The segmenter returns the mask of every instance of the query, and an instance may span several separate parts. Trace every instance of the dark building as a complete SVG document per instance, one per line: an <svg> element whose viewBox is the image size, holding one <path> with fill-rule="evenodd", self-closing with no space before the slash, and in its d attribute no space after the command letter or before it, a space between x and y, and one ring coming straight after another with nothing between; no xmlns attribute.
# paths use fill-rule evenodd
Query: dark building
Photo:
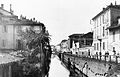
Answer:
<svg viewBox="0 0 120 77"><path fill-rule="evenodd" d="M74 47L73 46L73 40L74 42L75 43L79 42L79 48L87 46L91 46L93 41L93 32L89 32L85 34L73 34L69 36L70 44L70 48Z"/></svg>
<svg viewBox="0 0 120 77"><path fill-rule="evenodd" d="M82 47L91 46L92 46L93 38L93 32L87 32L89 33L85 34L82 36L80 37L82 38L81 43Z"/></svg>
<svg viewBox="0 0 120 77"><path fill-rule="evenodd" d="M73 40L74 42L74 43L79 42L80 45L81 40L80 40L82 35L85 35L83 34L73 34L69 36L68 35L70 42L70 48L74 47L73 46ZM81 45L78 46L81 47Z"/></svg>

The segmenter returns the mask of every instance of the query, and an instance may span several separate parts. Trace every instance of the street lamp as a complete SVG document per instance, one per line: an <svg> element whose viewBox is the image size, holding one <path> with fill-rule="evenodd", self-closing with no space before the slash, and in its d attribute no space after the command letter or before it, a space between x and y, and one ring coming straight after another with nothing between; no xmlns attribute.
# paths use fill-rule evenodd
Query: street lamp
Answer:
<svg viewBox="0 0 120 77"><path fill-rule="evenodd" d="M101 59L101 54L102 56L101 49L101 45L102 39L98 39L100 42L100 51L99 53L100 57L100 61Z"/></svg>

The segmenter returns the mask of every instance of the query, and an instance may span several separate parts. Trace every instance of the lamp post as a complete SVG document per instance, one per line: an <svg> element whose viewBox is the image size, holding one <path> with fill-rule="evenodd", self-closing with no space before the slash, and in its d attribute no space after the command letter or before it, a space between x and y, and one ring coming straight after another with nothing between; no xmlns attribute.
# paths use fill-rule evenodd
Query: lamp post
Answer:
<svg viewBox="0 0 120 77"><path fill-rule="evenodd" d="M102 56L101 49L101 45L102 39L98 39L100 42L100 51L99 53L100 57L100 61L101 59L101 54Z"/></svg>

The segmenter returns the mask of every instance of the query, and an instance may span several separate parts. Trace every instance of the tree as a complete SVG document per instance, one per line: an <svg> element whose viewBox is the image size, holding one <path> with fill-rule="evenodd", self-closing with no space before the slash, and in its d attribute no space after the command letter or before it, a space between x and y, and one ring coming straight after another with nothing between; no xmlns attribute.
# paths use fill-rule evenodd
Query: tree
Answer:
<svg viewBox="0 0 120 77"><path fill-rule="evenodd" d="M20 53L20 54L24 55L22 56L24 59L21 63L21 64L23 67L23 72L25 76L38 77L38 76L41 77L42 77L48 74L50 61L51 61L51 49L50 42L49 44L50 39L48 31L45 30L45 27L43 27L43 29L40 33L36 33L35 30L31 29L26 29L26 31L19 31L19 35L21 38L21 42L22 40L25 44L25 47L27 47L23 49L26 50ZM34 76L35 74L36 76Z"/></svg>

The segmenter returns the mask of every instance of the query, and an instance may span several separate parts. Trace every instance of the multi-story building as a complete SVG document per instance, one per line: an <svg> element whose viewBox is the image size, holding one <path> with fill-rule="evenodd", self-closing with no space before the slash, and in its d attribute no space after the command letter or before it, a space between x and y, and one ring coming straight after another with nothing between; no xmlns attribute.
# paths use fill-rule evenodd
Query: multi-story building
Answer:
<svg viewBox="0 0 120 77"><path fill-rule="evenodd" d="M85 34L73 34L67 37L69 37L69 43L70 41L69 48L74 48L76 46L78 48L82 47L81 46L81 40L82 42L81 37L81 36Z"/></svg>
<svg viewBox="0 0 120 77"><path fill-rule="evenodd" d="M18 31L21 30L25 31L27 29L25 28L30 28L35 30L36 32L43 31L41 30L46 27L43 26L45 25L41 23L36 21L35 18L32 20L26 19L26 17L22 17L22 15L19 20L18 17L19 16L14 15L12 10L11 9L10 7L10 12L4 9L4 5L2 4L1 3L0 12L0 50L13 50L20 49L22 46L22 44L20 40L19 41L20 36L18 36Z"/></svg>
<svg viewBox="0 0 120 77"><path fill-rule="evenodd" d="M88 53L89 50L91 53L93 46L92 48L93 37L93 33L91 32L89 32L85 34L73 34L69 36L69 47L73 53L74 54L78 53L78 54L82 55L79 53L84 53L84 52Z"/></svg>
<svg viewBox="0 0 120 77"><path fill-rule="evenodd" d="M107 28L109 31L109 39L108 37L109 43L109 50L112 51L111 53L119 55L118 54L120 55L120 16L116 17L116 18L113 22L115 23L111 24L113 25Z"/></svg>
<svg viewBox="0 0 120 77"><path fill-rule="evenodd" d="M114 48L114 46L111 46L111 44L114 40L115 38L115 31L112 32L107 28L112 27L113 27L114 22L115 23L117 22L115 22L118 16L120 16L120 5L116 5L116 2L115 4L114 6L111 2L111 4L105 8L103 8L103 10L98 14L94 17L92 19L94 23L93 36L93 43L95 54L97 51L97 53L101 52L103 56L106 52L109 52L111 55ZM111 40L112 38L111 36L113 36L113 41ZM118 33L117 31L116 35Z"/></svg>

